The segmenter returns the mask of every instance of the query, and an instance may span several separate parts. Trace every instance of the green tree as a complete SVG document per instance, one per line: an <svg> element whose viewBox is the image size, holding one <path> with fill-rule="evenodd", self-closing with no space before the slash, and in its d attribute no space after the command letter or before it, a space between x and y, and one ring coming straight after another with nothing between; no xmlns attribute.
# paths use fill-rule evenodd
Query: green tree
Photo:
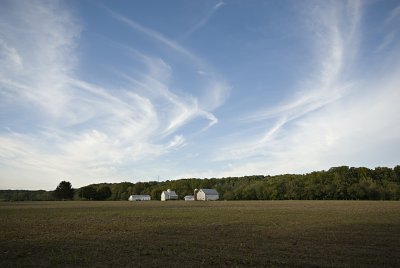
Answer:
<svg viewBox="0 0 400 268"><path fill-rule="evenodd" d="M163 190L163 189L159 187L157 188L153 188L150 193L152 201L153 200L160 200L161 194Z"/></svg>
<svg viewBox="0 0 400 268"><path fill-rule="evenodd" d="M54 194L55 198L61 200L68 199L72 199L74 194L71 183L67 181L62 181L57 187L54 192Z"/></svg>
<svg viewBox="0 0 400 268"><path fill-rule="evenodd" d="M92 186L86 186L82 188L81 188L80 192L80 196L81 198L85 198L89 200L93 200L96 199L96 193L97 195L96 189Z"/></svg>
<svg viewBox="0 0 400 268"><path fill-rule="evenodd" d="M374 171L373 172L373 179L378 180L389 180L391 177L392 169L391 169L387 167L376 167Z"/></svg>
<svg viewBox="0 0 400 268"><path fill-rule="evenodd" d="M102 186L97 190L96 195L96 200L104 200L110 197L112 194L111 190L109 186Z"/></svg>
<svg viewBox="0 0 400 268"><path fill-rule="evenodd" d="M398 165L394 167L393 170L393 180L397 182L400 182L400 165Z"/></svg>
<svg viewBox="0 0 400 268"><path fill-rule="evenodd" d="M223 199L226 200L234 200L234 196L235 196L233 191L231 190L226 191L223 195Z"/></svg>

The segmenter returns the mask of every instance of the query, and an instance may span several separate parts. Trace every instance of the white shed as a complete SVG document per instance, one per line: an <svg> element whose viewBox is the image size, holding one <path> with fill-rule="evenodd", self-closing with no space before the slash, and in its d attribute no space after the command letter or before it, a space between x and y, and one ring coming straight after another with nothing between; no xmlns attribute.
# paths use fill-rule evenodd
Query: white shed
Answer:
<svg viewBox="0 0 400 268"><path fill-rule="evenodd" d="M169 189L167 191L163 191L161 194L161 201L173 200L177 200L178 199L178 195L173 191Z"/></svg>
<svg viewBox="0 0 400 268"><path fill-rule="evenodd" d="M131 195L128 200L131 201L147 201L151 200L151 199L150 195Z"/></svg>
<svg viewBox="0 0 400 268"><path fill-rule="evenodd" d="M219 195L217 191L214 189L200 189L197 193L197 200L208 201L212 201L217 200L219 199Z"/></svg>
<svg viewBox="0 0 400 268"><path fill-rule="evenodd" d="M188 195L184 197L185 201L194 201L194 196L192 195Z"/></svg>

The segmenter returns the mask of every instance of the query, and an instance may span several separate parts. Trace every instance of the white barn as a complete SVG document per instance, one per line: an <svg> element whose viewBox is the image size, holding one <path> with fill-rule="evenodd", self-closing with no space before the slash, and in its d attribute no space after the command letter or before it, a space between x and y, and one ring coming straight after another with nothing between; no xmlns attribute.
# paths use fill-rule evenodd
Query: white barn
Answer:
<svg viewBox="0 0 400 268"><path fill-rule="evenodd" d="M178 199L178 195L173 191L169 189L167 191L163 191L161 194L161 201L173 200L177 200Z"/></svg>
<svg viewBox="0 0 400 268"><path fill-rule="evenodd" d="M128 200L131 201L147 201L151 200L151 199L150 195L131 195Z"/></svg>
<svg viewBox="0 0 400 268"><path fill-rule="evenodd" d="M219 195L218 192L214 189L200 189L197 193L197 200L208 201L212 201L217 200L219 199Z"/></svg>
<svg viewBox="0 0 400 268"><path fill-rule="evenodd" d="M184 197L185 201L194 201L195 200L193 195L188 195Z"/></svg>

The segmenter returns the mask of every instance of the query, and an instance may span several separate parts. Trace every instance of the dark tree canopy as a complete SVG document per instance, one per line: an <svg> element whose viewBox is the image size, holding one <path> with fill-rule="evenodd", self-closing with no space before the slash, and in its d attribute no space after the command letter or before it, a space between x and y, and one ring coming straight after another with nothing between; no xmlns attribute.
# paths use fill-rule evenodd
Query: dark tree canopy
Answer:
<svg viewBox="0 0 400 268"><path fill-rule="evenodd" d="M79 197L84 198L90 200L95 200L97 192L95 187L91 186L86 186L82 188L81 188Z"/></svg>
<svg viewBox="0 0 400 268"><path fill-rule="evenodd" d="M96 196L96 200L105 200L111 196L112 194L111 190L109 186L101 186L97 191Z"/></svg>
<svg viewBox="0 0 400 268"><path fill-rule="evenodd" d="M67 181L62 181L57 187L54 192L54 195L56 199L72 199L74 194L71 183Z"/></svg>

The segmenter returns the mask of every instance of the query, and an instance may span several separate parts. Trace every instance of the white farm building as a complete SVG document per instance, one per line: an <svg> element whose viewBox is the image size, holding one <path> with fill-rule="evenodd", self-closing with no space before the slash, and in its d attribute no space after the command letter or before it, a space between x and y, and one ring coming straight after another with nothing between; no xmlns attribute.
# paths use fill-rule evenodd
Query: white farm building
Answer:
<svg viewBox="0 0 400 268"><path fill-rule="evenodd" d="M184 197L184 200L187 201L194 201L195 200L193 195L188 195Z"/></svg>
<svg viewBox="0 0 400 268"><path fill-rule="evenodd" d="M128 200L131 201L147 201L151 200L151 199L150 195L131 195Z"/></svg>
<svg viewBox="0 0 400 268"><path fill-rule="evenodd" d="M219 195L217 191L214 189L200 189L197 193L196 198L197 196L197 200L208 201L212 201L217 200L219 199Z"/></svg>
<svg viewBox="0 0 400 268"><path fill-rule="evenodd" d="M163 191L161 194L161 201L173 200L177 200L178 199L178 195L173 191L169 189L167 191Z"/></svg>

